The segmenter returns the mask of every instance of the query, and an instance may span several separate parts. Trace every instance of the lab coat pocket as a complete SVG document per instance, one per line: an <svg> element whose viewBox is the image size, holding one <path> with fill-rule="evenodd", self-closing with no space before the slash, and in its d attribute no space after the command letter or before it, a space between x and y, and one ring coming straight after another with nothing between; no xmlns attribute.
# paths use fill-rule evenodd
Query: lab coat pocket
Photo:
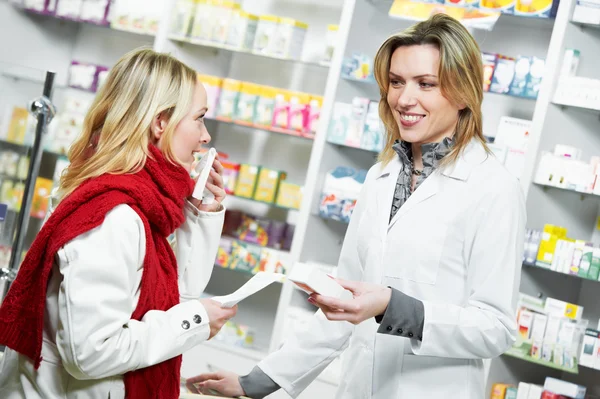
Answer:
<svg viewBox="0 0 600 399"><path fill-rule="evenodd" d="M423 392L427 392L427 398L470 398L469 394L468 361L464 359L446 358L405 354L403 360L401 381L401 398L413 398L422 397Z"/></svg>
<svg viewBox="0 0 600 399"><path fill-rule="evenodd" d="M447 233L447 226L441 223L424 223L413 229L408 229L404 226L396 226L389 232L384 264L384 276L393 278L404 279L418 283L432 285L436 284L440 263L445 244Z"/></svg>
<svg viewBox="0 0 600 399"><path fill-rule="evenodd" d="M341 381L337 392L336 399L370 399L372 390L373 353L368 348L361 344L356 344L351 346L343 353L343 365Z"/></svg>

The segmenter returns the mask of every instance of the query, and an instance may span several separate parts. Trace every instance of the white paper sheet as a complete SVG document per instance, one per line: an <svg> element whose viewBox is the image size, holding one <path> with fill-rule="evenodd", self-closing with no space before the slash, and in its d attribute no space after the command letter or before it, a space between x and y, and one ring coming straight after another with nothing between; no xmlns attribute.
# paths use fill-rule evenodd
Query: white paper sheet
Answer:
<svg viewBox="0 0 600 399"><path fill-rule="evenodd" d="M280 273L264 272L258 272L247 282L237 290L229 295L214 297L212 299L221 303L223 307L230 308L249 296L254 294L275 282L283 282L285 279L285 275Z"/></svg>

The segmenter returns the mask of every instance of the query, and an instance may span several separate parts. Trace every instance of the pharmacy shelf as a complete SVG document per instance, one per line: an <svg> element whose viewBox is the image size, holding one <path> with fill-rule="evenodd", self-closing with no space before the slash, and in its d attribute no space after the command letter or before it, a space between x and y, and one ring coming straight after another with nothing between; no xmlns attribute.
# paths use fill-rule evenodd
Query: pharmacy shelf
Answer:
<svg viewBox="0 0 600 399"><path fill-rule="evenodd" d="M565 276L577 279L591 281L596 282L600 282L600 281L577 275L567 274L568 273L559 272L540 266L523 263L523 266L525 266L529 268L543 270L558 275Z"/></svg>
<svg viewBox="0 0 600 399"><path fill-rule="evenodd" d="M545 188L543 189L549 188L564 191L570 192L581 195L585 196L596 197L600 197L599 195L592 193L576 190L568 188L559 187L551 185L538 182L534 182L532 183L536 185Z"/></svg>
<svg viewBox="0 0 600 399"><path fill-rule="evenodd" d="M588 28L596 29L600 29L600 24L588 23L575 21L571 21L572 24L578 26L583 29Z"/></svg>
<svg viewBox="0 0 600 399"><path fill-rule="evenodd" d="M247 201L254 203L262 204L273 208L281 209L289 211L299 211L299 209L281 206L274 203L270 203L246 197L238 196L234 194L228 194L228 197L230 197Z"/></svg>
<svg viewBox="0 0 600 399"><path fill-rule="evenodd" d="M44 17L55 19L61 21L68 22L76 24L83 24L93 26L104 29L109 30L121 32L128 34L140 35L141 36L146 36L149 38L154 38L156 35L152 33L139 31L121 29L113 27L109 25L98 24L91 22L59 17L56 16L38 12L34 10L28 9L22 8L24 7L19 7L25 12L32 15L38 15Z"/></svg>
<svg viewBox="0 0 600 399"><path fill-rule="evenodd" d="M207 120L231 124L244 127L251 129L256 129L276 133L309 140L314 140L314 134L310 133L300 132L292 130L279 128L271 126L271 127L256 125L255 124L242 121L234 120L227 118L219 117L214 118L207 118Z"/></svg>
<svg viewBox="0 0 600 399"><path fill-rule="evenodd" d="M7 140L0 139L0 146L5 146L13 149L21 153L21 154L24 153L28 154L31 149L31 146L19 143L15 143ZM44 150L43 151L44 154L48 154L57 157L64 157L65 155L60 153Z"/></svg>
<svg viewBox="0 0 600 399"><path fill-rule="evenodd" d="M552 101L552 105L553 104L564 109L576 109L589 112L596 113L600 113L600 109L579 106L570 104L562 103L561 103L557 101Z"/></svg>
<svg viewBox="0 0 600 399"><path fill-rule="evenodd" d="M202 47L210 48L237 53L248 54L259 57L272 59L274 60L302 65L324 69L329 69L329 63L292 59L257 53L250 50L244 50L217 43L173 35L169 35L168 39L175 42L189 44Z"/></svg>
<svg viewBox="0 0 600 399"><path fill-rule="evenodd" d="M360 79L349 76L343 75L341 77L342 81L343 80L351 82L355 82L368 85L377 85L377 81L376 83L375 79Z"/></svg>
<svg viewBox="0 0 600 399"><path fill-rule="evenodd" d="M513 347L503 354L506 356L516 358L527 362L563 371L569 373L574 374L578 374L578 369L577 364L574 369L566 367L557 365L551 362L548 362L544 360L534 358L526 354L523 349Z"/></svg>
<svg viewBox="0 0 600 399"><path fill-rule="evenodd" d="M339 223L343 225L347 225L350 223L348 222L331 217L326 217L320 214L321 213L316 213L315 216L325 221L333 221Z"/></svg>
<svg viewBox="0 0 600 399"><path fill-rule="evenodd" d="M214 339L213 339L206 342L205 345L209 346L218 350L229 352L233 354L243 356L243 357L259 361L266 357L268 353L267 351L259 348L248 348L227 344Z"/></svg>
<svg viewBox="0 0 600 399"><path fill-rule="evenodd" d="M379 151L372 150L359 147L350 145L342 144L334 142L327 140L328 143L335 146L346 148L350 148L359 150L369 152L376 154L379 154Z"/></svg>

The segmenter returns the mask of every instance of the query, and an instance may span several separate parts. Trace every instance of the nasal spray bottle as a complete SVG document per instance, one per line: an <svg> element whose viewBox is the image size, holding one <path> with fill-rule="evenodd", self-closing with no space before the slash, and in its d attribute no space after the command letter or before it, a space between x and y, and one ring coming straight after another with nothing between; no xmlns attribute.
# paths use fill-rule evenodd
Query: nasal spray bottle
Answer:
<svg viewBox="0 0 600 399"><path fill-rule="evenodd" d="M195 170L198 176L192 196L194 198L202 201L202 204L209 205L213 203L214 199L214 194L206 188L206 184L209 178L213 163L217 154L216 148L211 148L201 159L196 166Z"/></svg>

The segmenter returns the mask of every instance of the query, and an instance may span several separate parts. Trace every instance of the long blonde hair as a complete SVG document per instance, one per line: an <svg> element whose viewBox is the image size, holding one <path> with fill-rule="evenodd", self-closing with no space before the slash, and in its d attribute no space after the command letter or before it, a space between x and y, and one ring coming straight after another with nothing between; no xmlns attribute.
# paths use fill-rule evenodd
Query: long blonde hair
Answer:
<svg viewBox="0 0 600 399"><path fill-rule="evenodd" d="M87 179L106 174L120 174L135 173L143 168L149 154L148 147L151 142L151 125L155 117L162 113L169 118L163 134L165 145L162 151L170 162L179 162L174 155L171 146L172 137L177 125L189 111L197 79L195 71L170 55L158 53L152 50L142 48L130 52L122 57L110 71L105 82L91 106L85 118L82 132L72 145L68 153L70 164L61 175L58 195L61 200L68 195Z"/></svg>
<svg viewBox="0 0 600 399"><path fill-rule="evenodd" d="M400 33L393 35L385 41L377 52L374 63L374 74L380 90L381 99L379 105L379 113L386 130L385 145L378 159L387 165L396 155L392 147L395 141L401 139L399 129L387 100L389 85L390 62L394 51L400 46L425 45L434 45L440 50L440 63L438 73L442 95L454 104L460 104L466 107L459 111L459 117L453 138L454 144L452 151L444 158L443 163L447 164L455 161L463 150L473 138L481 142L484 148L488 151L483 134L481 105L483 100L483 71L480 49L472 36L460 22L444 14L437 14L424 21L420 22Z"/></svg>

